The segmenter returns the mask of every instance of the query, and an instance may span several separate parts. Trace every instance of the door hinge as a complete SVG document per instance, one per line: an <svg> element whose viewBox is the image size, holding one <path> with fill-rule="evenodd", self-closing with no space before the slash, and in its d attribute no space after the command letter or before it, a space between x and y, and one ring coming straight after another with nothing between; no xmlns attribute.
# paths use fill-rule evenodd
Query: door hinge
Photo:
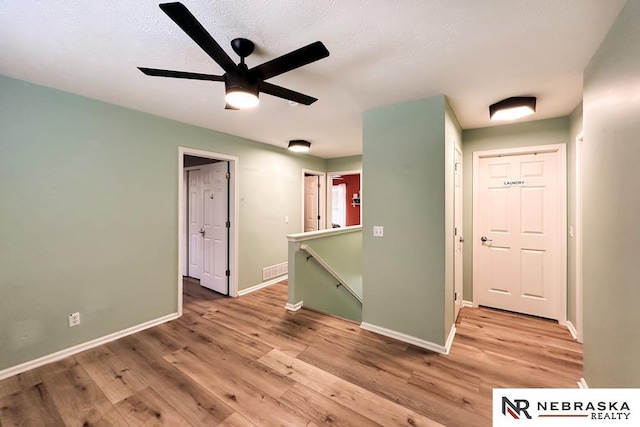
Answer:
<svg viewBox="0 0 640 427"><path fill-rule="evenodd" d="M226 277L230 277L230 270L226 270L225 273Z"/></svg>
<svg viewBox="0 0 640 427"><path fill-rule="evenodd" d="M454 236L457 236L457 227L454 227Z"/></svg>
<svg viewBox="0 0 640 427"><path fill-rule="evenodd" d="M318 181L317 188L320 189L321 187L321 185Z"/></svg>
<svg viewBox="0 0 640 427"><path fill-rule="evenodd" d="M229 180L231 176L229 172L228 171L225 175L225 177L228 181Z"/></svg>
<svg viewBox="0 0 640 427"><path fill-rule="evenodd" d="M322 219L321 218L318 214L317 219L318 220Z"/></svg>
<svg viewBox="0 0 640 427"><path fill-rule="evenodd" d="M230 221L226 221L226 228L230 228Z"/></svg>

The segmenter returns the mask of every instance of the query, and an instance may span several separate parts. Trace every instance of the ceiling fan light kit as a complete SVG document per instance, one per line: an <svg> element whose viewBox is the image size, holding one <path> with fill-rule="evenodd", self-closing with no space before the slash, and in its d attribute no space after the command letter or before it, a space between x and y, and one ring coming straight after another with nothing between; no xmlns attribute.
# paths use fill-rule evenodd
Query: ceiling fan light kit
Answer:
<svg viewBox="0 0 640 427"><path fill-rule="evenodd" d="M296 152L308 152L310 148L311 143L310 142L305 140L298 139L296 140L290 140L288 145L288 149L291 151Z"/></svg>
<svg viewBox="0 0 640 427"><path fill-rule="evenodd" d="M535 113L536 109L536 97L510 97L489 106L490 114L490 120L495 121L504 121L515 120Z"/></svg>
<svg viewBox="0 0 640 427"><path fill-rule="evenodd" d="M183 4L176 2L159 4L160 9L166 14L226 72L222 75L216 75L140 67L140 71L147 75L153 76L224 82L225 86L227 109L233 110L251 108L258 105L260 92L308 106L318 99L307 95L264 81L329 56L329 52L321 41L317 41L257 66L249 69L245 63L245 58L253 52L255 45L249 39L238 38L231 40L231 47L240 58L240 63L236 64Z"/></svg>

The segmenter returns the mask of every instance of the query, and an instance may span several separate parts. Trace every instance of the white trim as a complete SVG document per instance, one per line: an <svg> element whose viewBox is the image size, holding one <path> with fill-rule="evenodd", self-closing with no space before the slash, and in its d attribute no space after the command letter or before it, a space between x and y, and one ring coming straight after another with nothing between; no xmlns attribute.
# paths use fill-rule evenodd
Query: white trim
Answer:
<svg viewBox="0 0 640 427"><path fill-rule="evenodd" d="M326 213L326 188L327 180L326 178L327 172L311 170L302 168L301 178L301 186L302 190L301 199L301 220L302 218L301 226L302 232L304 232L305 226L305 190L306 192L305 183L305 174L307 174L319 177L320 188L318 190L320 200L319 201L318 212L321 217L319 225L319 229L322 230L327 228Z"/></svg>
<svg viewBox="0 0 640 427"><path fill-rule="evenodd" d="M362 230L362 225L353 226L342 228L338 228L334 229L332 228L310 232L290 234L286 236L289 242L300 242L313 239L329 236L347 233Z"/></svg>
<svg viewBox="0 0 640 427"><path fill-rule="evenodd" d="M468 307L472 308L473 306L473 302L471 301L463 300L462 303L462 307Z"/></svg>
<svg viewBox="0 0 640 427"><path fill-rule="evenodd" d="M237 296L243 296L263 288L276 284L288 279L288 275L284 275L275 278L247 288L238 291Z"/></svg>
<svg viewBox="0 0 640 427"><path fill-rule="evenodd" d="M296 311L303 307L303 301L299 301L298 303L292 304L288 302L286 304L284 308L289 311L295 312Z"/></svg>
<svg viewBox="0 0 640 427"><path fill-rule="evenodd" d="M446 342L444 346L424 340L402 333L368 323L362 322L360 326L363 329L404 342L441 354L449 354L450 349L454 339L456 330L455 325L452 325Z"/></svg>
<svg viewBox="0 0 640 427"><path fill-rule="evenodd" d="M449 354L455 337L456 331L456 329L455 324L452 324L447 340L445 344L445 353L443 354Z"/></svg>
<svg viewBox="0 0 640 427"><path fill-rule="evenodd" d="M183 305L183 265L184 249L182 243L184 239L184 212L185 208L184 179L184 155L191 155L201 157L229 161L231 174L230 183L229 205L231 226L230 230L229 247L229 267L230 271L229 284L229 296L234 297L238 296L239 246L239 190L240 186L239 177L240 166L238 157L191 148L179 146L178 151L178 260L178 285L177 289L178 293L178 315L182 315Z"/></svg>
<svg viewBox="0 0 640 427"><path fill-rule="evenodd" d="M112 333L96 339L67 348L31 361L20 364L0 371L0 381L10 377L68 357L81 352L113 341L158 325L179 318L179 313L174 313L116 332Z"/></svg>
<svg viewBox="0 0 640 427"><path fill-rule="evenodd" d="M578 339L577 332L576 328L575 327L572 323L571 321L568 321L563 325L566 326L568 330L571 334L574 339L576 340Z"/></svg>
<svg viewBox="0 0 640 427"><path fill-rule="evenodd" d="M584 147L584 141L583 134L581 131L576 138L576 161L575 165L576 169L575 208L576 219L575 234L576 259L575 266L576 294L576 331L577 341L583 343L583 235L583 171Z"/></svg>
<svg viewBox="0 0 640 427"><path fill-rule="evenodd" d="M581 378L577 383L578 388L583 389L587 389L589 388L584 377L581 377Z"/></svg>
<svg viewBox="0 0 640 427"><path fill-rule="evenodd" d="M472 183L472 212L476 213L480 211L479 207L478 186L479 160L483 158L512 155L518 155L538 153L558 153L558 171L557 169L559 211L557 216L559 220L558 231L559 264L558 273L558 281L561 285L558 301L556 303L556 320L561 324L565 324L567 320L567 203L567 178L566 171L567 165L566 144L550 144L546 145L523 147L506 149L488 150L473 152ZM478 215L474 214L472 218L473 233L472 240L472 278L477 277L476 270L479 265L477 258L478 254L477 247L479 240L479 223ZM479 300L476 291L477 287L473 285L473 301Z"/></svg>

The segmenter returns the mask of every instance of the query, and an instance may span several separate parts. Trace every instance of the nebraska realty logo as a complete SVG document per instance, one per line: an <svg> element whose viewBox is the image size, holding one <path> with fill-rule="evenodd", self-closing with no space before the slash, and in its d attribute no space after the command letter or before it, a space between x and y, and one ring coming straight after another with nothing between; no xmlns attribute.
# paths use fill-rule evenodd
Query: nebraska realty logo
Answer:
<svg viewBox="0 0 640 427"><path fill-rule="evenodd" d="M640 389L493 389L493 426L640 426Z"/></svg>

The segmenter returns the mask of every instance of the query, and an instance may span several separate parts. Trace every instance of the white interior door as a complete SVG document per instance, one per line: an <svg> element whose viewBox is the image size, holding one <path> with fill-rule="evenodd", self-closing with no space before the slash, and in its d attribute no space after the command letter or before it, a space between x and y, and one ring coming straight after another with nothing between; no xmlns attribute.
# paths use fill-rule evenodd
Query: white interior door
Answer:
<svg viewBox="0 0 640 427"><path fill-rule="evenodd" d="M319 229L319 198L320 176L305 176L305 198L304 209L305 213L304 230L306 232L311 231L315 231Z"/></svg>
<svg viewBox="0 0 640 427"><path fill-rule="evenodd" d="M455 150L455 175L454 179L455 183L454 194L454 246L455 250L454 257L454 278L455 300L455 317L456 319L462 306L463 294L463 245L464 241L463 234L463 208L462 203L463 199L462 178L462 154L457 150Z"/></svg>
<svg viewBox="0 0 640 427"><path fill-rule="evenodd" d="M228 294L228 286L227 265L228 253L227 249L228 241L228 199L227 162L217 162L202 167L203 232L202 247L203 256L201 280L201 285L220 293Z"/></svg>
<svg viewBox="0 0 640 427"><path fill-rule="evenodd" d="M562 285L560 271L561 258L560 247L562 214L558 173L560 157L558 151L533 154L508 155L479 158L477 162L477 187L473 190L477 201L474 205L474 303L482 305L559 320Z"/></svg>
<svg viewBox="0 0 640 427"><path fill-rule="evenodd" d="M197 279L201 279L202 261L203 257L202 252L202 217L203 211L201 191L201 180L202 175L200 170L191 170L187 172L188 174L188 258L188 268L187 275Z"/></svg>

